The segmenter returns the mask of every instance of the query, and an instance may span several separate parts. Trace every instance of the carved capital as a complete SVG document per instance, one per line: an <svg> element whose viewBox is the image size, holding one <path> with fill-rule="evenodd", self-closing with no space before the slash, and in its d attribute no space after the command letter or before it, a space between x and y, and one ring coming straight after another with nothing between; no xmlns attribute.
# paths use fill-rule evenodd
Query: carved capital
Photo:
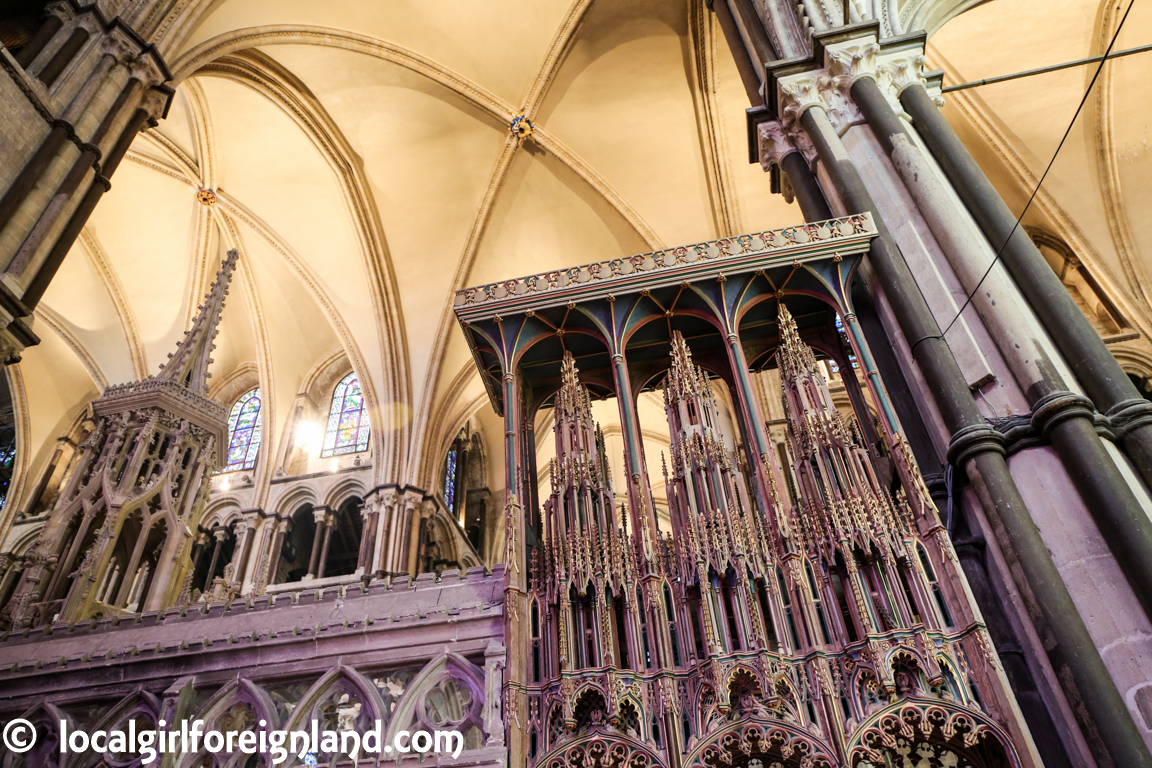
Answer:
<svg viewBox="0 0 1152 768"><path fill-rule="evenodd" d="M927 87L927 81L924 75L927 61L926 56L918 53L909 53L884 59L881 68L897 97L907 87L917 84Z"/></svg>
<svg viewBox="0 0 1152 768"><path fill-rule="evenodd" d="M782 159L787 155L798 150L791 140L788 133L779 121L769 121L758 124L758 142L761 167L767 172L774 165L779 165Z"/></svg>
<svg viewBox="0 0 1152 768"><path fill-rule="evenodd" d="M113 57L118 64L128 64L137 55L137 45L125 33L118 29L114 29L104 36L100 44L101 54Z"/></svg>
<svg viewBox="0 0 1152 768"><path fill-rule="evenodd" d="M828 106L823 94L832 87L832 80L824 70L804 73L778 79L780 113L786 126L797 123L808 109L815 107L827 110Z"/></svg>
<svg viewBox="0 0 1152 768"><path fill-rule="evenodd" d="M44 13L55 16L66 23L72 19L75 15L72 5L65 0L58 0L47 5Z"/></svg>
<svg viewBox="0 0 1152 768"><path fill-rule="evenodd" d="M140 109L144 109L149 114L151 118L158 120L161 116L168 99L168 95L154 89L149 88L142 97L139 106Z"/></svg>
<svg viewBox="0 0 1152 768"><path fill-rule="evenodd" d="M874 37L870 37L827 46L825 56L827 69L834 79L837 86L846 92L860 77L868 77L877 79L879 73L878 58L880 48Z"/></svg>

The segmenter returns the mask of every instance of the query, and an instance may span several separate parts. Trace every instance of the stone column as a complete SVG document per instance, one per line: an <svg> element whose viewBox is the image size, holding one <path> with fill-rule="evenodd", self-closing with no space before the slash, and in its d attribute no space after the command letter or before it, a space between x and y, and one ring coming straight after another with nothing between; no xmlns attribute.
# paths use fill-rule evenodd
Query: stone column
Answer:
<svg viewBox="0 0 1152 768"><path fill-rule="evenodd" d="M905 261L828 116L822 90L831 83L826 74L808 72L778 79L782 111L791 123L800 125L814 144L823 167L844 206L851 212L872 212L880 235L872 241L868 260L887 297L895 321L905 337L952 438L949 460L965 469L987 514L1002 524L1030 588L1053 633L1085 703L1118 765L1137 765L1152 760L1073 601L1007 467L1003 437L990 428L971 397L967 383Z"/></svg>
<svg viewBox="0 0 1152 768"><path fill-rule="evenodd" d="M324 529L319 560L316 573L316 578L320 579L324 578L333 529L337 522L337 513L332 512L328 512L324 519Z"/></svg>
<svg viewBox="0 0 1152 768"><path fill-rule="evenodd" d="M642 455L641 438L627 363L622 352L615 352L612 357L614 383L618 404L623 435L625 462L628 475L628 494L630 510L632 535L644 558L651 561L655 554L656 523L654 503Z"/></svg>
<svg viewBox="0 0 1152 768"><path fill-rule="evenodd" d="M376 502L364 501L360 506L358 510L362 520L361 535L361 544L358 558L357 573L370 573L373 564L378 512Z"/></svg>
<svg viewBox="0 0 1152 768"><path fill-rule="evenodd" d="M83 516L76 531L71 537L69 545L62 558L57 564L51 581L45 592L45 600L51 600L56 599L61 591L65 581L71 573L95 514L91 507Z"/></svg>
<svg viewBox="0 0 1152 768"><path fill-rule="evenodd" d="M219 564L219 560L224 540L227 538L228 530L220 528L212 532L215 540L205 582L204 592L209 591L216 576L216 571Z"/></svg>
<svg viewBox="0 0 1152 768"><path fill-rule="evenodd" d="M15 178L0 191L0 263L6 267L0 283L0 362L17 362L23 349L40 342L31 328L31 314L103 193L110 187L110 177L145 121L159 115L173 91L161 85L170 76L158 52L120 18L109 22L94 5L82 6L73 2L56 2L48 10L50 14L32 40L17 54L16 63L24 72L11 68L6 72L28 96L18 104L11 105L19 118L42 119L49 124L41 141L27 156L22 143L19 157L6 158L19 167ZM142 101L142 91L150 95Z"/></svg>
<svg viewBox="0 0 1152 768"><path fill-rule="evenodd" d="M261 594L266 590L268 585L276 583L277 574L283 541L291 526L291 519L275 522L275 531L266 554L268 558L266 576L258 575L253 588L254 593Z"/></svg>
<svg viewBox="0 0 1152 768"><path fill-rule="evenodd" d="M952 198L876 83L876 42L867 39L827 47L833 71L850 82L848 89L911 194L965 290L971 294L973 304L1033 410L1033 425L1050 439L1147 613L1152 616L1152 522L1096 434L1091 402L1069 390L1061 374L1062 362L1046 343L1047 338L1007 274L994 263L994 254L969 220L953 207Z"/></svg>
<svg viewBox="0 0 1152 768"><path fill-rule="evenodd" d="M525 417L521 390L515 372L506 369L503 378L505 473L505 551L502 559L505 564L504 604L505 646L514 649L528 649L527 565L525 508L522 501L527 497L522 488L525 446L522 440ZM503 719L506 743L511 755L527 755L527 731L528 719L526 685L528 681L527 655L520 650L508 656L503 685Z"/></svg>
<svg viewBox="0 0 1152 768"><path fill-rule="evenodd" d="M233 531L235 538L235 543L233 557L231 563L234 567L234 577L238 583L242 585L244 578L245 568L247 564L252 536L251 528L247 520L242 519L236 521L233 525Z"/></svg>
<svg viewBox="0 0 1152 768"><path fill-rule="evenodd" d="M35 34L16 54L15 59L19 66L26 69L44 49L49 42L64 25L66 18L70 18L69 9L66 3L52 3L45 10L47 16Z"/></svg>
<svg viewBox="0 0 1152 768"><path fill-rule="evenodd" d="M305 579L310 578L314 578L318 572L323 541L325 536L325 523L328 511L326 507L315 507L312 511L314 522L314 533L312 546L310 552L310 558L308 570Z"/></svg>
<svg viewBox="0 0 1152 768"><path fill-rule="evenodd" d="M1000 258L1093 403L1112 420L1117 438L1147 486L1152 489L1152 403L1142 397L1024 230L1016 225L1016 218L939 111L923 82L917 79L899 91L900 104L912 116L916 128L950 182L992 245L1000 251Z"/></svg>
<svg viewBox="0 0 1152 768"><path fill-rule="evenodd" d="M776 526L781 522L774 517L780 503L780 489L784 483L782 472L769 443L766 430L749 374L747 360L737 331L733 330L726 335L728 360L734 383L734 397L744 428L748 458L755 476L754 490L758 497L758 502L763 514Z"/></svg>
<svg viewBox="0 0 1152 768"><path fill-rule="evenodd" d="M376 491L375 502L382 513L378 513L375 529L375 541L372 553L372 570L373 574L390 571L388 555L391 544L390 534L391 526L396 514L399 497L395 489L389 489L382 491Z"/></svg>

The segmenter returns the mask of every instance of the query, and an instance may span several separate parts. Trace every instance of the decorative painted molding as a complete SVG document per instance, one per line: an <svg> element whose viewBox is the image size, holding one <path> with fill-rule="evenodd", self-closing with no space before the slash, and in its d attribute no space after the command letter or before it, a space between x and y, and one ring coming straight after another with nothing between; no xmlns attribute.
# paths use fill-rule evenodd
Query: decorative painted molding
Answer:
<svg viewBox="0 0 1152 768"><path fill-rule="evenodd" d="M870 214L866 213L826 221L726 238L574 267L461 290L456 293L455 306L457 314L465 323L472 314L468 307L483 305L486 309L495 304L511 303L523 296L553 291L564 296L583 284L598 283L606 288L618 282L622 290L627 289L640 277L650 281L643 273L668 273L667 277L696 270L707 263L709 269L725 269L724 259L767 253L791 254L839 240L847 247L859 239L868 239L877 233Z"/></svg>

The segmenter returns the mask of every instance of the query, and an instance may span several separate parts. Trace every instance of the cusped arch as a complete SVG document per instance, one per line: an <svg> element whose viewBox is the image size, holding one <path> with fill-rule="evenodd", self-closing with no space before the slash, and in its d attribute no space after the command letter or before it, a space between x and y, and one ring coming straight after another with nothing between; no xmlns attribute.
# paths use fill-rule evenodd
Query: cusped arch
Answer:
<svg viewBox="0 0 1152 768"><path fill-rule="evenodd" d="M778 720L757 717L745 718L712 732L688 755L683 764L687 768L719 768L759 758L766 764L777 763L784 768L837 768L840 764L832 747L800 728Z"/></svg>
<svg viewBox="0 0 1152 768"><path fill-rule="evenodd" d="M1011 768L1021 768L1022 764L1010 737L1001 727L982 712L939 700L904 699L874 713L863 722L846 746L849 768L866 768L885 765L885 751L893 756L893 745L903 741L911 748L917 746L908 739L930 745L939 760L941 751L950 752L975 768L998 768L1005 764Z"/></svg>
<svg viewBox="0 0 1152 768"><path fill-rule="evenodd" d="M565 742L538 758L535 764L541 768L595 768L608 765L636 768L665 768L666 764L652 747L638 739L620 732L613 732L610 736L599 730L588 735Z"/></svg>

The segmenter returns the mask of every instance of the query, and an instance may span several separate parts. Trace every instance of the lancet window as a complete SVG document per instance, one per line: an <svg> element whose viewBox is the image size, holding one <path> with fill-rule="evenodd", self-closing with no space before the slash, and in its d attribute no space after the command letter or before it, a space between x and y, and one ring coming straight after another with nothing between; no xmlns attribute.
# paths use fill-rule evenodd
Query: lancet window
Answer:
<svg viewBox="0 0 1152 768"><path fill-rule="evenodd" d="M262 413L260 392L259 388L254 388L240 397L230 411L228 422L229 445L225 465L221 471L228 472L252 469L255 465L262 437Z"/></svg>
<svg viewBox="0 0 1152 768"><path fill-rule="evenodd" d="M370 426L362 391L356 373L350 373L337 384L333 394L321 457L328 457L367 450L370 436Z"/></svg>

